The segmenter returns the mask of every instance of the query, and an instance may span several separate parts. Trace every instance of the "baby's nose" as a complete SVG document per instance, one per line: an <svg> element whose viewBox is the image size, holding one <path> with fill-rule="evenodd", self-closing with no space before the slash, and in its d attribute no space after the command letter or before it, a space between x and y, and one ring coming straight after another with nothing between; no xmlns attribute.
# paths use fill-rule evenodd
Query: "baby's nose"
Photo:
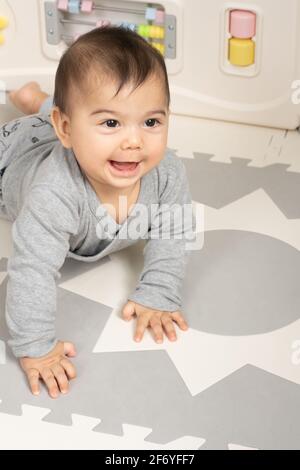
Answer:
<svg viewBox="0 0 300 470"><path fill-rule="evenodd" d="M129 133L128 133L125 138L123 142L122 147L123 149L130 148L134 149L137 148L141 148L142 144L142 141L140 133L137 131L133 131Z"/></svg>

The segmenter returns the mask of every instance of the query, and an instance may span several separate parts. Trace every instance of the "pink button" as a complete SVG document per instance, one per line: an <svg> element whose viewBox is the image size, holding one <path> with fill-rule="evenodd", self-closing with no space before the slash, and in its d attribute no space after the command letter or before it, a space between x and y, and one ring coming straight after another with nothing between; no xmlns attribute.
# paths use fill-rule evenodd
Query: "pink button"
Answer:
<svg viewBox="0 0 300 470"><path fill-rule="evenodd" d="M230 21L229 30L231 35L236 38L252 38L256 33L256 14L250 11L244 10L230 10Z"/></svg>

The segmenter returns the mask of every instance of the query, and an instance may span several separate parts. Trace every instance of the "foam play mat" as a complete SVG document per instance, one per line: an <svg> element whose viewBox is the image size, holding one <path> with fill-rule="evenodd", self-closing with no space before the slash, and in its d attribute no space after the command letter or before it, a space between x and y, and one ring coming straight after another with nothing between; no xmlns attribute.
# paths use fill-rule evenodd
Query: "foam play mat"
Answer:
<svg viewBox="0 0 300 470"><path fill-rule="evenodd" d="M0 219L0 420L1 448L196 449L300 449L300 302L299 285L300 263L300 134L296 131L277 130L176 116L171 116L169 148L181 158L186 166L194 205L203 209L203 247L191 253L183 288L183 311L190 328L185 333L176 327L177 341L171 343L165 335L163 344L156 344L150 331L146 331L142 342L133 341L136 319L126 322L121 317L122 306L137 282L143 263L142 252L144 241L106 257L95 263L84 263L66 258L58 285L56 329L58 338L74 342L78 355L72 360L77 370L77 379L70 382L70 392L55 399L50 398L44 386L39 396L32 396L20 366L6 345L8 337L4 316L7 280L7 261L12 251L10 222Z"/></svg>

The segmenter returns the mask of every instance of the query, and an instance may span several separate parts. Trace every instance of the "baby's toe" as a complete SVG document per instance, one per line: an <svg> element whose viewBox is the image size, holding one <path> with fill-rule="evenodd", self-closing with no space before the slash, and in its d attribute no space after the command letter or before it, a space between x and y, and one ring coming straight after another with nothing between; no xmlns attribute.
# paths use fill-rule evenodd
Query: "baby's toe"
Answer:
<svg viewBox="0 0 300 470"><path fill-rule="evenodd" d="M36 112L37 108L36 103L39 96L41 92L41 88L37 82L29 82L17 90L13 90L9 93L9 97L14 105L26 114L30 114Z"/></svg>

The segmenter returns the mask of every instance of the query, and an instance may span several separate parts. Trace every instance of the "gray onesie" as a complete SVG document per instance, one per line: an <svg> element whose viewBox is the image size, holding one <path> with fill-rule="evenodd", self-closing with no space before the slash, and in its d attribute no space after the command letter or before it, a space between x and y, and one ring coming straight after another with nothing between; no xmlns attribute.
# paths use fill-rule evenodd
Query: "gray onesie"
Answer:
<svg viewBox="0 0 300 470"><path fill-rule="evenodd" d="M67 257L87 262L96 261L111 253L129 246L141 239L145 239L144 256L144 266L137 285L128 299L154 309L173 311L181 308L181 289L189 252L186 248L186 240L191 241L195 225L195 216L187 217L183 227L174 229L173 234L181 232L181 237L165 239L158 232L162 227L164 208L176 205L193 207L185 167L181 159L167 150L164 157L158 165L142 177L138 199L126 220L119 225L105 208L79 166L72 149L66 149L58 140L52 125L49 112L53 99L47 99L38 114L18 118L0 127L0 216L13 222L12 227L13 252L8 262L8 279L5 312L7 324L11 338L8 343L16 357L28 356L37 357L47 354L56 344L55 321L57 294L57 281L61 278L60 270Z"/></svg>

